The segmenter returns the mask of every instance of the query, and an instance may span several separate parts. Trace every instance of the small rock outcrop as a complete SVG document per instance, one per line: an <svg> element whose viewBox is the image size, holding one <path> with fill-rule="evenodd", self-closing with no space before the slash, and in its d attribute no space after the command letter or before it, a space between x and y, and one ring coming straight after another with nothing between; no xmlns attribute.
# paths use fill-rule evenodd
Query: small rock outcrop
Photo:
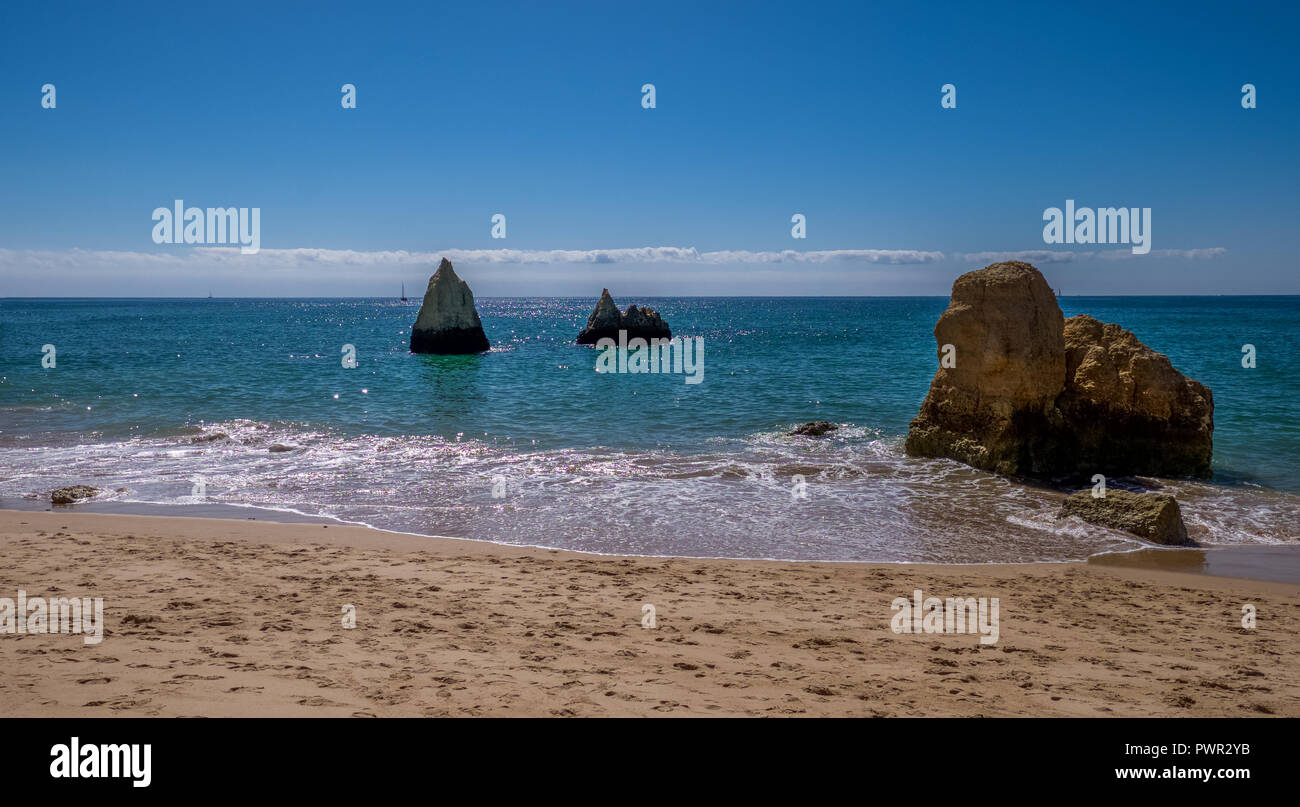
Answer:
<svg viewBox="0 0 1300 807"><path fill-rule="evenodd" d="M639 309L635 304L629 305L626 312L620 313L608 290L603 288L602 294L586 325L577 338L577 344L596 344L600 339L607 338L618 340L620 331L626 331L628 340L636 338L648 339L658 338L667 339L671 338L671 333L668 325L658 313L648 307Z"/></svg>
<svg viewBox="0 0 1300 807"><path fill-rule="evenodd" d="M491 345L485 334L475 307L472 293L467 283L456 275L450 261L443 258L429 282L423 301L412 330L410 348L412 353L453 354L477 353L489 350Z"/></svg>
<svg viewBox="0 0 1300 807"><path fill-rule="evenodd" d="M97 488L85 485L75 485L51 491L50 495L52 504L59 505L70 505L82 500L92 498L102 491Z"/></svg>
<svg viewBox="0 0 1300 807"><path fill-rule="evenodd" d="M1155 493L1137 493L1110 488L1103 497L1094 497L1091 490L1080 491L1067 497L1060 512L1061 517L1076 516L1090 523L1122 530L1156 543L1172 546L1196 546L1195 542L1189 539L1177 501L1172 496Z"/></svg>
<svg viewBox="0 0 1300 807"><path fill-rule="evenodd" d="M788 432L788 436L796 436L819 437L831 431L837 430L839 427L835 424L825 421L816 421L803 424Z"/></svg>
<svg viewBox="0 0 1300 807"><path fill-rule="evenodd" d="M962 275L955 281L949 305L934 328L942 364L909 431L905 449L913 456L946 457L1004 475L1062 479L1098 474L1203 477L1210 473L1214 405L1209 389L1176 371L1167 357L1148 348L1123 328L1082 315L1065 320L1047 283L1035 267L1023 262L1004 262Z"/></svg>

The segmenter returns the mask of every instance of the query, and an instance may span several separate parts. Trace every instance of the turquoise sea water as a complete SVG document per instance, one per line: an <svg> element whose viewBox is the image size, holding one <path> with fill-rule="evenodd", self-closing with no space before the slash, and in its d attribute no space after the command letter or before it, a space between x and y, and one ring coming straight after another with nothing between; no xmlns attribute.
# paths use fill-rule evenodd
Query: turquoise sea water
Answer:
<svg viewBox="0 0 1300 807"><path fill-rule="evenodd" d="M615 375L594 373L596 350L572 344L595 299L490 297L477 302L493 351L475 357L412 356L406 342L419 304L383 300L0 300L0 500L15 501L72 482L107 488L109 499L170 504L212 501L322 514L397 530L606 552L675 555L861 560L999 561L1065 559L1133 545L1120 535L1054 517L1062 493L1004 480L951 462L903 457L901 443L937 363L932 328L947 298L622 298L658 309L679 335L704 339L703 383L687 384L683 375ZM1172 482L1194 536L1207 543L1295 542L1300 505L1300 298L1294 297L1061 298L1064 314L1086 313L1122 325L1215 393L1215 478L1211 484ZM816 418L844 425L823 441L786 437L789 427ZM356 346L357 368L342 367L343 345ZM1244 344L1255 345L1257 367L1241 367ZM56 346L56 367L40 365L45 344Z"/></svg>

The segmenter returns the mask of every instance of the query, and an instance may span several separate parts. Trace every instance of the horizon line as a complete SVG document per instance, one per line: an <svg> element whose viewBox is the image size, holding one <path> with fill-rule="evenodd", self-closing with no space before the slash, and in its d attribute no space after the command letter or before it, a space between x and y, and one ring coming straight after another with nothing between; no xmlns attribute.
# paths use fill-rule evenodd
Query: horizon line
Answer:
<svg viewBox="0 0 1300 807"><path fill-rule="evenodd" d="M150 296L19 296L0 297L0 302L26 300L157 300L161 301L226 300L388 300L402 302L399 298L383 295L319 296ZM709 299L714 298L739 299L813 299L912 298L931 299L948 298L952 295L932 294L868 294L856 295L834 294L766 295L725 294L683 294L669 295L661 294L639 295L622 295L651 299L658 298ZM1117 298L1214 297L1300 297L1300 293L1264 292L1258 293L1120 294L1105 293L1056 295L1056 299L1109 297ZM476 296L475 300L508 299L598 299L601 295L486 295ZM416 303L419 298L411 297L406 302Z"/></svg>

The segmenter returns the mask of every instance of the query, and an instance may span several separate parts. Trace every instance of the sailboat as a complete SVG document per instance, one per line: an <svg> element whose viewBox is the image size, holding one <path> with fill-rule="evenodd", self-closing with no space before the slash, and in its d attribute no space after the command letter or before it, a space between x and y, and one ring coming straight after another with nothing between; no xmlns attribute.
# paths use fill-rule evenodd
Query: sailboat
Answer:
<svg viewBox="0 0 1300 807"><path fill-rule="evenodd" d="M405 294L404 287L404 282L402 286L400 301L403 302L409 301Z"/></svg>
<svg viewBox="0 0 1300 807"><path fill-rule="evenodd" d="M209 290L209 293L207 297L209 299L213 299L213 296L211 290Z"/></svg>

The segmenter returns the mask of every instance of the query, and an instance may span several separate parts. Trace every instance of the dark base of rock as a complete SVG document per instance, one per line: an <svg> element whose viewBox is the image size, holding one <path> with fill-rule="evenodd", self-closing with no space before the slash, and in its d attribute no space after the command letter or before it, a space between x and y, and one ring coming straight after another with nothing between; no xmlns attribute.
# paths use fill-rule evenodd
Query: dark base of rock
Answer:
<svg viewBox="0 0 1300 807"><path fill-rule="evenodd" d="M1110 476L1145 476L1183 478L1207 478L1211 477L1212 434L1189 424L1109 413L1093 406L1068 403L1062 406L1062 413L1071 426L1067 432L1059 435L1056 440L1062 452L1053 463L1052 471L1059 475L1072 472L1085 477L1099 472Z"/></svg>
<svg viewBox="0 0 1300 807"><path fill-rule="evenodd" d="M921 415L912 421L904 448L909 456L953 459L980 469L1008 476L1067 482L1086 481L1099 472L1109 477L1140 476L1175 478L1210 478L1212 445L1206 432L1136 417L1121 417L1076 406L1066 413L1056 413L1051 417L1036 413L1021 413L1013 416L1009 426L960 421L939 426Z"/></svg>
<svg viewBox="0 0 1300 807"><path fill-rule="evenodd" d="M788 433L789 436L796 436L819 437L827 433L838 429L838 425L825 421L807 422L797 427Z"/></svg>
<svg viewBox="0 0 1300 807"><path fill-rule="evenodd" d="M1060 516L1076 516L1090 523L1122 530L1156 543L1172 546L1196 546L1195 542L1188 537L1178 504L1172 496L1154 493L1136 493L1110 488L1103 497L1094 497L1092 490L1080 491L1068 497L1063 504Z"/></svg>
<svg viewBox="0 0 1300 807"><path fill-rule="evenodd" d="M577 344L595 345L600 339L611 338L615 343L619 342L621 329L627 332L626 338L628 342L637 337L648 341L652 339L671 339L671 331L667 328L627 328L604 327L584 329L577 338Z"/></svg>
<svg viewBox="0 0 1300 807"><path fill-rule="evenodd" d="M490 350L490 343L481 327L479 328L451 328L438 331L412 331L410 350L414 353L439 354L468 354L484 352Z"/></svg>
<svg viewBox="0 0 1300 807"><path fill-rule="evenodd" d="M1013 417L1010 424L980 422L977 417L951 418L943 426L932 422L923 414L912 421L905 444L905 451L910 456L954 459L977 468L1007 476L1045 478L1075 476L1075 467L1061 468L1061 459L1072 464L1073 458L1065 452L1057 435L1061 434L1060 424L1041 414L1022 413Z"/></svg>

